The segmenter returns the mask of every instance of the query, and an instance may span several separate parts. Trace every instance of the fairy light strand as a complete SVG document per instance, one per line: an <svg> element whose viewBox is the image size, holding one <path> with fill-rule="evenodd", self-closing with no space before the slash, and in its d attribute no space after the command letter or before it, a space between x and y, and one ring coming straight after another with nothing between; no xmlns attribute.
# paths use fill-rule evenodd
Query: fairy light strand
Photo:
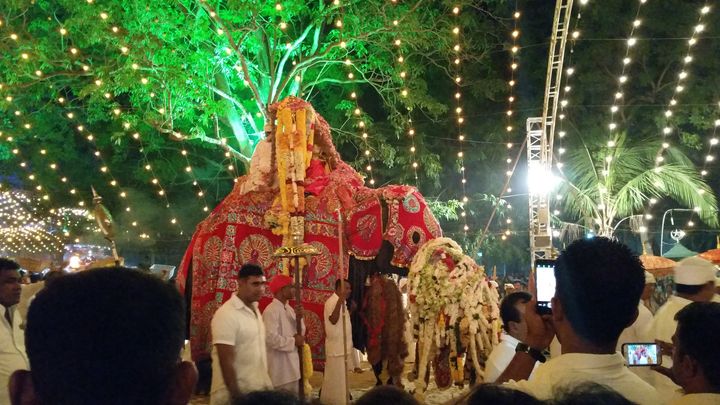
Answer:
<svg viewBox="0 0 720 405"><path fill-rule="evenodd" d="M656 155L655 164L656 171L661 169L662 164L664 161L664 151L670 147L670 135L674 132L673 125L673 117L678 100L684 91L689 77L689 69L690 65L693 60L692 51L698 40L698 35L705 30L704 18L710 11L710 7L706 5L699 10L699 14L697 22L692 28L692 32L687 42L687 51L681 61L682 68L678 73L676 78L672 97L669 101L663 113L664 126L662 130L662 136L663 142Z"/></svg>
<svg viewBox="0 0 720 405"><path fill-rule="evenodd" d="M418 161L416 139L416 131L413 124L411 112L404 100L408 99L410 95L410 90L408 87L409 73L406 66L406 56L403 49L404 43L399 27L400 25L400 20L396 15L395 18L387 25L393 29L393 36L391 42L392 55L395 69L395 76L393 82L397 83L400 108L406 108L406 113L399 111L400 119L400 131L404 132L409 142L409 165L413 175L415 186L419 187L419 181L418 170L420 165ZM396 7L398 2L393 2Z"/></svg>
<svg viewBox="0 0 720 405"><path fill-rule="evenodd" d="M607 125L608 133L608 138L605 150L605 155L603 161L603 168L601 173L605 182L605 188L608 187L612 171L612 166L614 162L614 157L617 152L618 137L621 129L616 121L622 107L624 106L623 101L627 99L624 89L625 84L631 81L628 73L633 61L633 52L637 47L638 37L637 33L642 25L641 13L647 0L640 0L637 5L636 11L625 43L625 52L620 62L620 74L616 76L616 90L613 96L610 109L610 117ZM610 205L605 203L605 197L603 197L597 209L604 210Z"/></svg>
<svg viewBox="0 0 720 405"><path fill-rule="evenodd" d="M359 104L358 99L358 87L352 84L349 96L350 103L352 103L353 109L350 113L353 118L357 132L359 130L362 147L362 158L366 164L365 170L368 175L368 182L370 186L375 186L375 181L373 169L373 158L370 145L368 125L365 118L366 116ZM339 15L334 24L338 31L340 44L342 49L347 49L346 43L344 37L344 22L345 12L344 7L339 1L334 3L338 7ZM348 81L354 82L356 73L357 67L350 58L349 51L346 51L346 57L342 64L345 66L345 73Z"/></svg>
<svg viewBox="0 0 720 405"><path fill-rule="evenodd" d="M518 9L518 1L515 1L513 16L513 26L510 35L511 46L510 49L510 64L509 66L510 78L508 82L508 88L507 109L505 114L506 120L505 142L506 150L505 162L506 164L505 173L507 177L506 180L510 179L514 173L513 156L514 138L516 133L514 123L515 122L514 107L517 103L517 96L515 91L518 74L519 64L519 39L520 35L519 24L522 12ZM512 220L508 215L501 226L505 228L501 235L501 240L506 240L512 233L511 227ZM509 181L506 181L506 186L501 192L500 197L501 199L505 194L513 192ZM508 204L508 209L512 208Z"/></svg>
<svg viewBox="0 0 720 405"><path fill-rule="evenodd" d="M668 102L663 114L664 125L661 131L662 143L655 156L655 166L654 170L659 173L662 169L662 165L665 160L664 152L671 147L670 140L671 136L676 129L673 124L673 117L675 113L675 108L681 95L685 91L687 84L687 80L689 76L689 68L693 60L692 50L697 43L699 34L705 30L704 18L710 13L711 9L707 2L705 5L699 9L697 22L693 27L689 38L687 41L687 50L681 60L681 69L677 74L674 84L673 94ZM645 218L649 220L652 216L649 211L657 202L657 198L651 198L648 203L645 209ZM713 160L712 155L708 154L705 158L706 162ZM692 219L687 226L693 226ZM700 210L696 206L694 210Z"/></svg>
<svg viewBox="0 0 720 405"><path fill-rule="evenodd" d="M0 252L5 255L28 253L37 254L60 251L62 247L62 239L48 231L47 222L37 215L36 201L25 193L15 190L4 190L0 191Z"/></svg>
<svg viewBox="0 0 720 405"><path fill-rule="evenodd" d="M719 133L720 131L720 101L717 104L719 110L716 116L717 117L713 122L713 126L712 131L708 140L705 156L700 174L703 179L709 174L710 167L715 163L715 156L713 152L720 143ZM699 208L695 208L694 212L691 214L690 223L693 220L695 215L699 213ZM707 190L700 188L696 191L701 195L705 194Z"/></svg>
<svg viewBox="0 0 720 405"><path fill-rule="evenodd" d="M663 117L664 125L661 131L661 135L662 143L656 154L654 170L659 173L662 169L665 159L664 152L671 147L671 136L677 128L674 128L673 119L675 112L675 108L681 95L685 91L689 74L689 68L694 58L692 54L692 50L698 41L698 37L705 29L704 19L711 10L711 7L707 3L698 10L698 18L696 24L692 27L692 31L687 43L687 49L684 56L681 60L681 69L677 74L674 84L673 94L666 107L663 113ZM657 198L651 198L648 202L645 211L645 216L646 220L652 219L651 208L657 202ZM709 154L705 157L706 162L714 160L713 156ZM692 220L688 222L688 226L694 226ZM694 207L695 212L699 212L700 207Z"/></svg>
<svg viewBox="0 0 720 405"><path fill-rule="evenodd" d="M95 136L80 120L77 115L69 116L66 114L66 118L71 122L78 134L86 140L93 150L93 154L100 164L101 164L100 171L110 178L109 184L112 189L119 189L118 195L121 201L127 201L128 196L114 175L113 175L109 165L97 145ZM140 223L135 217L130 206L126 205L124 209L130 218L130 223L133 229L137 229L141 227ZM149 238L149 234L145 232L141 232L138 236L142 239L146 239Z"/></svg>
<svg viewBox="0 0 720 405"><path fill-rule="evenodd" d="M4 140L9 143L15 142L15 147L10 151L20 160L19 167L29 172L28 179L37 184L33 187L37 192L44 193L41 200L49 201L50 197L47 186L40 183L39 177L32 170L32 165L24 160L21 153L19 145L13 136L8 134ZM63 175L60 179L61 182L66 184L57 188L68 191L71 199L77 199L77 204L81 207L85 207L85 202L82 198L78 196L78 192L76 187L72 186L67 177ZM30 132L33 128L32 123L24 119L25 115L18 108L14 115L22 122L21 127L26 131ZM59 164L53 161L47 165L52 171L57 173L60 169ZM38 152L41 156L41 160L47 160L47 153L46 149L41 147ZM0 132L1 138L4 132Z"/></svg>
<svg viewBox="0 0 720 405"><path fill-rule="evenodd" d="M461 210L460 214L463 224L463 232L466 237L470 229L467 219L469 200L466 187L467 179L464 154L464 143L466 136L464 132L465 118L463 113L462 94L462 79L461 74L462 54L462 31L460 25L460 14L462 10L460 5L456 5L451 9L452 17L456 20L451 30L452 31L453 45L451 54L453 58L451 62L451 70L454 74L453 80L455 84L454 105L455 119L457 130L458 151L457 160L460 168L462 197L460 206Z"/></svg>

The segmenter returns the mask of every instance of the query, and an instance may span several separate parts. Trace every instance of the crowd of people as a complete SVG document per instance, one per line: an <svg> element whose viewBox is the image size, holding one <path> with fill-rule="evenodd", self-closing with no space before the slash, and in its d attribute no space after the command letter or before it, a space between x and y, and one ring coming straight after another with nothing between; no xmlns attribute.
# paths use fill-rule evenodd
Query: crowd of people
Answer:
<svg viewBox="0 0 720 405"><path fill-rule="evenodd" d="M720 404L720 305L716 291L716 269L711 263L699 258L684 259L675 266L675 293L654 315L643 303L655 280L626 246L604 237L575 241L558 258L555 265L556 291L552 301L552 314L538 314L533 294L516 290L503 298L500 310L504 334L487 361L483 381L453 404ZM19 266L11 260L0 259L0 303L4 312L0 334L0 404L188 404L199 378L194 363L181 359L187 328L184 300L172 285L138 271L119 268L96 269L58 278L35 295L25 321L17 309L21 294ZM292 278L280 274L267 281L261 267L246 264L238 270L238 291L218 309L212 320L212 364L211 404L299 404L301 349L305 343L303 322L298 334L298 318L303 318L289 303L295 292ZM349 391L344 377L353 333L346 315L355 309L349 303L350 283L338 280L334 292L324 305L324 316L326 365L319 397L311 401L328 405L349 403ZM664 358L659 366L629 368L621 350L625 343L660 344ZM378 386L353 401L357 404L418 404L411 394L395 386ZM268 288L273 295L272 301L262 313L257 303Z"/></svg>

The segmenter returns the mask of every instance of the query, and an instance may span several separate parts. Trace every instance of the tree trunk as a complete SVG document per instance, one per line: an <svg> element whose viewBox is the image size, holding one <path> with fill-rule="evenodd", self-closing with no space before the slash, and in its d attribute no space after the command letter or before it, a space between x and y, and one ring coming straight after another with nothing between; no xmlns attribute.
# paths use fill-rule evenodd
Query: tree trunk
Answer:
<svg viewBox="0 0 720 405"><path fill-rule="evenodd" d="M244 120L253 119L253 116L243 115L239 112L234 104L228 100L223 100L225 107L225 115L228 124L232 130L234 138L238 144L238 151L245 156L251 157L255 145L250 140L248 131L245 129ZM218 89L227 94L230 95L230 89L225 76L221 73L215 73L215 81Z"/></svg>

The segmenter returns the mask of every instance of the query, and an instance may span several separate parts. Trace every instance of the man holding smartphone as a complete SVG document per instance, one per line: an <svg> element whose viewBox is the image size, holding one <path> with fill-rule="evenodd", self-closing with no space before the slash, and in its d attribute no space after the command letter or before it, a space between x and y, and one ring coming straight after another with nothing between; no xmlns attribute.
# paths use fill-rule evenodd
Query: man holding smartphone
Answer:
<svg viewBox="0 0 720 405"><path fill-rule="evenodd" d="M675 316L681 309L694 302L708 302L712 300L714 294L715 274L715 266L710 262L699 257L689 257L678 262L674 269L675 292L658 310L649 328L648 337L650 341L657 340L662 342L669 343L678 326ZM663 398L670 398L677 397L679 386L675 384L667 377L655 373L652 377L654 386ZM662 363L668 366L672 366L672 360L669 355L671 353L665 353Z"/></svg>
<svg viewBox="0 0 720 405"><path fill-rule="evenodd" d="M638 304L644 284L644 270L638 258L624 245L606 238L597 237L575 241L558 258L555 266L556 290L551 300L552 315L538 315L535 299L526 308L525 317L527 328L526 344L518 345L513 359L497 381L526 392L542 400L551 399L558 388L571 388L589 381L604 385L616 391L629 400L639 404L655 404L659 402L655 390L625 367L622 355L616 352L617 341L622 331L634 322L638 314ZM542 353L556 335L562 346L562 355L547 361ZM544 363L539 365L530 377L536 362Z"/></svg>
<svg viewBox="0 0 720 405"><path fill-rule="evenodd" d="M686 306L676 314L677 327L672 339L672 368L662 367L656 367L652 369L669 378L683 389L684 395L670 403L673 405L689 405L720 404L720 348L717 344L717 340L720 335L720 303L712 302L695 302Z"/></svg>
<svg viewBox="0 0 720 405"><path fill-rule="evenodd" d="M526 307L532 299L532 295L524 291L516 291L506 296L502 301L500 305L500 315L503 325L503 332L499 344L494 347L486 363L484 374L484 381L490 383L495 382L513 358L517 344L525 341L527 333L527 328L524 318Z"/></svg>

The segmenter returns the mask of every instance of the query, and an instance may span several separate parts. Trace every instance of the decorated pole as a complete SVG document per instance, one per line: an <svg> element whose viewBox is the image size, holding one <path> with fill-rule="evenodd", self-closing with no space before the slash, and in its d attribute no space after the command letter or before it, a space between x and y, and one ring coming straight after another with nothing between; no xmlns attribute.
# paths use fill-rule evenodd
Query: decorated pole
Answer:
<svg viewBox="0 0 720 405"><path fill-rule="evenodd" d="M288 276L291 268L294 275L296 291L296 334L302 334L301 288L302 271L301 267L308 263L311 256L318 255L319 251L313 246L304 242L305 226L305 196L304 187L306 171L312 155L308 153L308 140L314 137L313 126L308 124L307 114L311 114L311 121L314 120L314 112L306 110L304 105L294 98L289 98L279 104L275 113L276 125L274 121L265 126L266 132L275 129L274 143L275 147L274 151L281 211L281 234L283 235L282 246L275 251L274 256L289 260L282 260L286 266ZM300 347L298 353L300 368L299 395L301 399L305 399L303 351ZM304 262L299 259L305 258Z"/></svg>
<svg viewBox="0 0 720 405"><path fill-rule="evenodd" d="M120 261L116 246L114 235L113 221L110 213L102 203L102 198L92 186L93 200L94 206L93 213L96 221L105 239L109 241L111 244L112 251L116 267L120 267Z"/></svg>
<svg viewBox="0 0 720 405"><path fill-rule="evenodd" d="M338 254L340 283L340 291L344 296L345 289L344 259L343 236L343 218L340 209L337 210L338 218L338 236L339 250ZM347 314L347 303L344 302L341 310L342 324L342 329L344 369L343 376L345 389L349 392L348 383L348 352L346 330ZM344 403L348 404L348 396L346 392ZM345 296L338 298L346 301Z"/></svg>
<svg viewBox="0 0 720 405"><path fill-rule="evenodd" d="M302 335L302 322L301 289L302 285L301 281L300 262L300 257L305 257L308 262L311 256L319 255L319 251L313 246L307 243L303 243L295 246L284 246L279 248L275 251L274 256L280 258L290 258L294 263L295 298L296 326L296 333ZM299 389L298 393L301 400L305 399L304 380L303 353L302 348L298 348L298 355L300 372Z"/></svg>

